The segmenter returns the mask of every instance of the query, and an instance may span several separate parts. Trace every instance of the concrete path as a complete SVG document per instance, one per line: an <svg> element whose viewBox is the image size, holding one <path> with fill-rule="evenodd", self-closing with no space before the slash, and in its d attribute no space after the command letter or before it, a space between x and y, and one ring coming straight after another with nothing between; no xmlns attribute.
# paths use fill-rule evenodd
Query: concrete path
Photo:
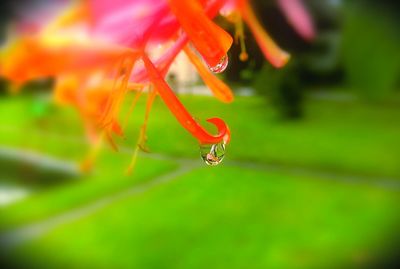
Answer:
<svg viewBox="0 0 400 269"><path fill-rule="evenodd" d="M151 189L168 183L175 180L199 167L199 164L191 162L185 162L180 165L178 169L160 176L156 177L152 180L148 182L134 186L116 193L111 194L91 202L86 205L79 207L49 218L0 234L0 248L3 253L9 251L18 246L28 241L38 238L43 235L50 232L60 226L91 215L101 210L110 205L130 197L142 194Z"/></svg>

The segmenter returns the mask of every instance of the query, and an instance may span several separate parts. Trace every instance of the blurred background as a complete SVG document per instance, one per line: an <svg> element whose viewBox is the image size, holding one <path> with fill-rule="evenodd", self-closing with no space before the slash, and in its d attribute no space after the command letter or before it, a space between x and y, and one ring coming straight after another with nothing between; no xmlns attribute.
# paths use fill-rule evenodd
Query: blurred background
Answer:
<svg viewBox="0 0 400 269"><path fill-rule="evenodd" d="M52 81L45 80L29 83L17 94L12 93L9 82L4 78L0 84L0 259L5 268L313 268L396 268L400 261L400 103L399 2L386 0L304 0L317 28L316 38L309 42L303 40L289 24L275 1L253 1L259 18L277 42L293 55L291 62L284 69L275 69L264 59L250 32L245 34L249 59L246 63L239 60L240 48L236 45L230 50L230 65L221 78L233 88L237 97L232 104L222 104L209 95L185 57L179 56L167 78L188 110L201 121L217 115L226 121L231 129L232 137L223 163L216 167L207 167L201 160L197 143L176 121L161 100L157 98L150 116L147 133L149 153L140 153L133 173L126 176L144 116L146 98L139 100L123 138L117 139L118 153L106 144L97 152L98 156L94 169L85 173L79 169L79 164L92 150L86 140L81 120L73 108L56 106L51 94ZM1 1L1 36L4 44L9 23L18 18L18 10L25 2ZM218 22L233 33L231 26L222 18L217 18ZM123 109L128 110L128 102Z"/></svg>

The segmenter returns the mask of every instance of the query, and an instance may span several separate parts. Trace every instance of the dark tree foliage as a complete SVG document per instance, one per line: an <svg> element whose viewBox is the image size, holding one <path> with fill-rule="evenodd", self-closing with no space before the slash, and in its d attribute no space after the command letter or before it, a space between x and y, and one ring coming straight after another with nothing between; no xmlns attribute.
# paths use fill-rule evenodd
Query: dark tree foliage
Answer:
<svg viewBox="0 0 400 269"><path fill-rule="evenodd" d="M309 62L315 61L313 58L321 59L330 49L330 41L316 40L317 42L307 42L301 38L287 21L282 12L277 5L275 1L254 1L255 9L261 22L276 42L284 49L292 54L292 59L285 68L277 70L271 67L265 60L254 39L248 38L246 42L249 55L249 61L243 63L238 58L240 48L234 46L232 50L232 55L230 63L230 68L226 76L228 80L247 85L253 85L256 91L267 96L277 108L283 118L292 119L300 118L303 114L302 105L304 89L313 83L319 83L330 80L336 82L342 80L342 74L340 69L335 65L322 73L320 68L313 68ZM338 31L339 25L337 17L335 13L328 9L319 1L306 1L308 7L311 11L317 28L319 32ZM247 36L251 37L251 33L247 33Z"/></svg>

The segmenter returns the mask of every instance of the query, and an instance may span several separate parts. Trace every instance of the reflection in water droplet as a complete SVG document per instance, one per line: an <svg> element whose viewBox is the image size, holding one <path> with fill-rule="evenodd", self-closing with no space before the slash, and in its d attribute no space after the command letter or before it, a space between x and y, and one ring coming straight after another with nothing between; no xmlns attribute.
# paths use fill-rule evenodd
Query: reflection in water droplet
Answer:
<svg viewBox="0 0 400 269"><path fill-rule="evenodd" d="M211 145L209 144L201 145L200 148L201 156L203 160L206 164L211 166L215 166L221 163L224 158L225 154L225 150L226 150L224 141L220 143Z"/></svg>
<svg viewBox="0 0 400 269"><path fill-rule="evenodd" d="M221 59L218 63L218 64L212 67L209 67L212 72L215 73L221 73L226 70L227 67L229 62L229 59L227 55L226 55L221 58Z"/></svg>

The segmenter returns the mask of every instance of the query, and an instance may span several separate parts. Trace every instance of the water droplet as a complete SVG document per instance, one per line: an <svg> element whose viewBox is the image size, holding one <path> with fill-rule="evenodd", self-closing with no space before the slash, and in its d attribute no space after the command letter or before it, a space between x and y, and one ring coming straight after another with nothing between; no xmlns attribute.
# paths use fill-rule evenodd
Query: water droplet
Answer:
<svg viewBox="0 0 400 269"><path fill-rule="evenodd" d="M226 150L224 141L220 143L216 144L209 144L201 145L200 148L201 156L203 160L206 164L211 166L215 166L221 163L224 158L225 154L225 150Z"/></svg>
<svg viewBox="0 0 400 269"><path fill-rule="evenodd" d="M226 70L227 67L229 62L229 59L227 55L226 55L221 58L221 59L218 63L218 64L212 67L209 67L212 72L215 73L221 73Z"/></svg>

